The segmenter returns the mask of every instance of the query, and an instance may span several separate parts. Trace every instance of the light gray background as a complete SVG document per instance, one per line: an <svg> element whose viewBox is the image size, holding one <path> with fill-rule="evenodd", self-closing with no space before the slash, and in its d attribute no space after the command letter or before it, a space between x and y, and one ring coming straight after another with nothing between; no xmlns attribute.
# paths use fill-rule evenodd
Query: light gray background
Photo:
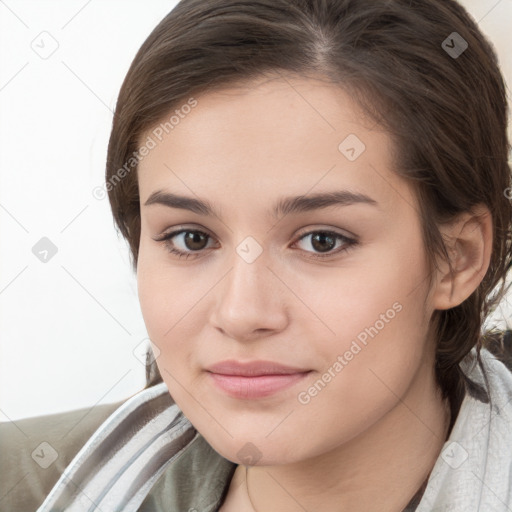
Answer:
<svg viewBox="0 0 512 512"><path fill-rule="evenodd" d="M144 352L146 333L137 298L135 277L130 269L127 245L116 236L107 198L97 200L91 191L103 183L104 165L113 109L121 83L138 48L157 23L177 4L173 1L153 0L149 2L112 0L46 1L0 0L0 230L0 422L121 400L135 393L144 385L144 366L137 356ZM512 83L512 63L510 55L512 16L512 0L463 0L464 4L495 45L508 83ZM48 253L46 263L37 258L31 249L45 236L58 248L56 254ZM500 325L504 317L512 317L508 299L492 319Z"/></svg>

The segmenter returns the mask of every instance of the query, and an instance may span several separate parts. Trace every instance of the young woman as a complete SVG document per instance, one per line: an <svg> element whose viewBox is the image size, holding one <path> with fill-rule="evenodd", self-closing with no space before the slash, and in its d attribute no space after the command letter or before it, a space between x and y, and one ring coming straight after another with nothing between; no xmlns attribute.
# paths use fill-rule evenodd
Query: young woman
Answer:
<svg viewBox="0 0 512 512"><path fill-rule="evenodd" d="M483 322L504 296L506 275L511 266L512 198L505 88L492 47L463 8L454 0L208 0L183 0L150 34L136 55L119 94L108 151L106 183L114 218L131 249L142 311L155 354L150 386L115 410L77 454L39 510L141 510L246 512L344 511L359 512L505 511L512 509L512 375L487 348L510 345L510 335L483 332Z"/></svg>

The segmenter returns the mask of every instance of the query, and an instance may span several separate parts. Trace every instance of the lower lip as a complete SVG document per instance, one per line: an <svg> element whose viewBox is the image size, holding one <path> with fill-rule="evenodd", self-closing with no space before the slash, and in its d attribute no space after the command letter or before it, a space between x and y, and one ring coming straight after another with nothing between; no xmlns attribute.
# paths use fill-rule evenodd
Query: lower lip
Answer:
<svg viewBox="0 0 512 512"><path fill-rule="evenodd" d="M292 386L297 383L303 380L310 372L297 373L281 375L266 375L251 377L219 374L208 372L216 385L231 397L242 399L251 399L267 397Z"/></svg>

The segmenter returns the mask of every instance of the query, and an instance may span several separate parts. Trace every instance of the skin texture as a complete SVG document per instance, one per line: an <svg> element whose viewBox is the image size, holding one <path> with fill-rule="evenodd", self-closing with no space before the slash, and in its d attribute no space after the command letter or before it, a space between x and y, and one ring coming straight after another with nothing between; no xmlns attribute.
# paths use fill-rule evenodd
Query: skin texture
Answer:
<svg viewBox="0 0 512 512"><path fill-rule="evenodd" d="M479 218L468 214L442 229L451 245L456 274L449 276L447 265L441 264L430 291L427 287L427 263L421 236L418 202L408 184L393 172L392 143L389 134L364 117L350 97L338 87L308 77L268 77L245 86L197 96L198 105L173 128L140 163L141 237L137 273L139 298L149 337L160 352L156 362L175 402L215 450L238 465L221 512L252 510L265 511L401 511L428 475L446 440L450 412L437 391L433 373L435 344L428 328L433 310L453 307L469 296L483 278L488 266L492 239L490 215L482 208ZM299 383L261 399L233 398L217 387L205 367L231 358L240 361L266 360L311 370ZM275 217L269 212L280 197L307 195L344 189L370 196L378 205L352 204ZM157 204L143 204L157 190L207 200L218 209L219 218ZM338 254L345 242L313 244L314 234L329 230L359 241ZM182 234L165 243L154 239L182 227L210 235L188 246ZM351 162L338 147L352 133L365 144L365 150ZM263 252L250 264L236 250L250 236ZM352 342L373 325L375 330L358 352ZM172 242L177 249L197 254L186 260L168 252ZM327 372L332 378L315 392L307 392ZM252 504L247 497L244 461L249 466L248 479ZM316 260L324 246L331 257ZM334 364L343 357L342 369Z"/></svg>

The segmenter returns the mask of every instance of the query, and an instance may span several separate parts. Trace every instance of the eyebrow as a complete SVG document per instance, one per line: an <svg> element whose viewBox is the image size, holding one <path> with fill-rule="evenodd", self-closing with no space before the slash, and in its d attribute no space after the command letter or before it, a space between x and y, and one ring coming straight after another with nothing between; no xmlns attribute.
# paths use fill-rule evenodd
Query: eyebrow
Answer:
<svg viewBox="0 0 512 512"><path fill-rule="evenodd" d="M345 190L336 191L299 196L286 197L279 199L271 211L272 215L275 217L283 216L289 214L307 212L332 206L346 206L356 204L366 204L372 206L378 207L378 202L366 195L361 193L356 193ZM173 208L188 210L197 214L207 216L214 216L221 218L216 209L210 202L203 200L179 195L160 190L152 193L144 204L146 206L158 204Z"/></svg>

